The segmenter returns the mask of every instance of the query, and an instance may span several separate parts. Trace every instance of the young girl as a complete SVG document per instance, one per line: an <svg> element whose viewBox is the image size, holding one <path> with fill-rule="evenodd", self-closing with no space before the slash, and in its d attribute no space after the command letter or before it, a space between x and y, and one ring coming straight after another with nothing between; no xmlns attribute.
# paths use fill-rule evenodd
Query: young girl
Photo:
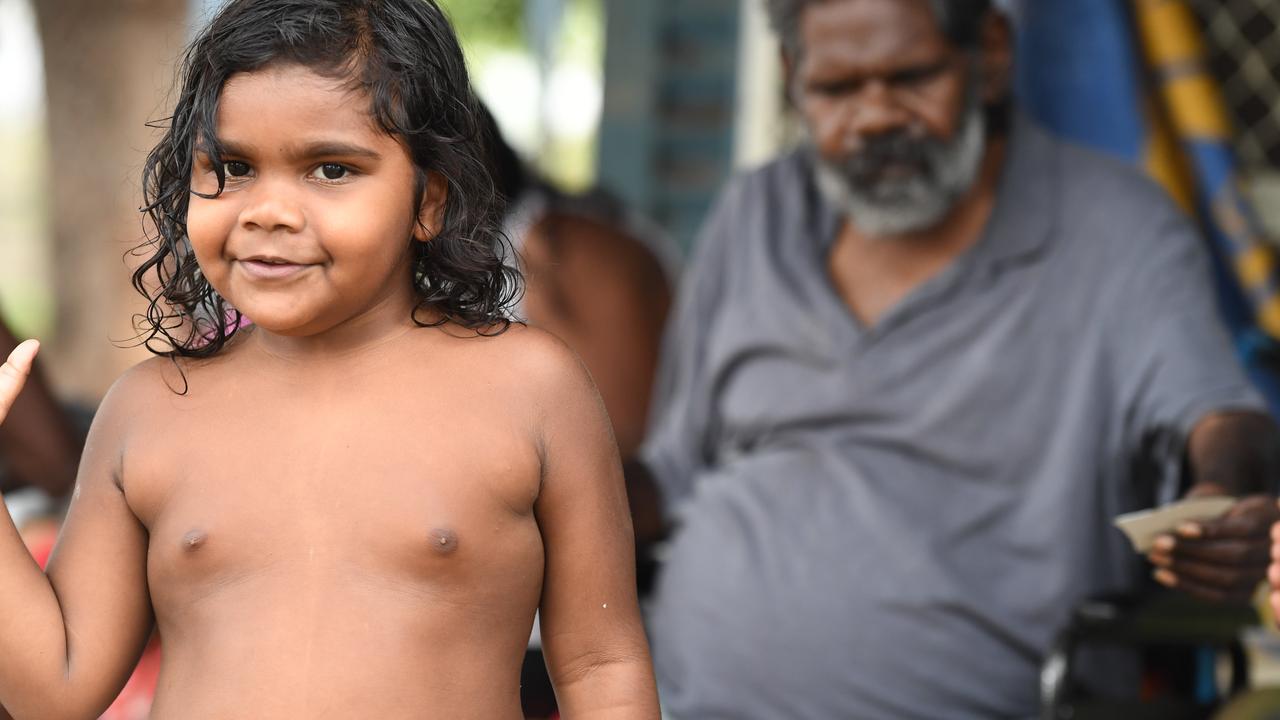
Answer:
<svg viewBox="0 0 1280 720"><path fill-rule="evenodd" d="M540 608L544 649L566 718L656 718L657 702L635 595L631 531L616 452L599 399L580 363L551 337L502 320L513 284L496 253L492 192L461 52L445 18L431 0L233 0L189 50L172 124L146 166L147 208L157 234L134 283L153 297L146 319L149 345L162 354L122 377L104 400L86 446L69 515L46 575L33 562L10 524L0 525L0 702L16 719L94 718L122 687L155 623L165 646L153 718L519 718L519 670L535 612ZM24 344L0 377L0 409L6 407L35 350Z"/></svg>

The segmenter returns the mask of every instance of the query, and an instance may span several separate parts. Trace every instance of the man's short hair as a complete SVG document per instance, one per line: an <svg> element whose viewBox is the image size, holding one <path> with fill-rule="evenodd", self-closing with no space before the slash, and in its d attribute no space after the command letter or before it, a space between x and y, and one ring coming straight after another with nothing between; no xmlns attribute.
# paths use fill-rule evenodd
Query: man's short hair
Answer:
<svg viewBox="0 0 1280 720"><path fill-rule="evenodd" d="M979 41L979 30L982 19L991 7L991 0L927 0L945 36L957 47L966 48L975 47ZM832 0L764 0L771 24L780 37L786 50L793 56L798 56L802 48L799 26L802 13L807 7Z"/></svg>

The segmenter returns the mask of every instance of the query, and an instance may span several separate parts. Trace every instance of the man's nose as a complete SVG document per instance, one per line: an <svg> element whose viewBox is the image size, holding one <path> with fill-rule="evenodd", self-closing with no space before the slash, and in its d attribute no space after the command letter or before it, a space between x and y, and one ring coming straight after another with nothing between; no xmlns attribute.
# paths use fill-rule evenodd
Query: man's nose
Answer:
<svg viewBox="0 0 1280 720"><path fill-rule="evenodd" d="M872 80L864 84L850 100L850 106L847 110L846 132L853 138L860 139L888 134L902 129L911 123L911 116L898 101L891 85L883 80Z"/></svg>
<svg viewBox="0 0 1280 720"><path fill-rule="evenodd" d="M247 230L298 232L306 226L306 216L295 192L291 191L284 182L259 178L254 182L253 186L243 191L249 193L249 199L242 209L239 220L242 227Z"/></svg>

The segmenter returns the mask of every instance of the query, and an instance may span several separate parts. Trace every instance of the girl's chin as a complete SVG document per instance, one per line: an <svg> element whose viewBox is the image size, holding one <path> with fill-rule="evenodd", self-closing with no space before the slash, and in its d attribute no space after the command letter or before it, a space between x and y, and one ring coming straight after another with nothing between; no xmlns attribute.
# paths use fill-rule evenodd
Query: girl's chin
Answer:
<svg viewBox="0 0 1280 720"><path fill-rule="evenodd" d="M317 332L315 318L300 317L297 313L241 310L243 318L242 327L252 327L276 335L295 337L307 336Z"/></svg>

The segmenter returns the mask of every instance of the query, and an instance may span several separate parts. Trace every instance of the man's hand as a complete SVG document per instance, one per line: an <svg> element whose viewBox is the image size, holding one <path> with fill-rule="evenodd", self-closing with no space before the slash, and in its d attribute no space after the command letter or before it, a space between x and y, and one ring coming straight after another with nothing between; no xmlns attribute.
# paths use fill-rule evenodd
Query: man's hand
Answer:
<svg viewBox="0 0 1280 720"><path fill-rule="evenodd" d="M1273 497L1259 494L1246 497L1237 502L1227 513L1218 519L1184 523L1174 533L1158 537L1148 558L1156 566L1155 579L1163 585L1181 590L1199 598L1217 602L1247 604L1261 581L1267 576L1271 547L1270 533L1272 525L1280 520L1280 508Z"/></svg>
<svg viewBox="0 0 1280 720"><path fill-rule="evenodd" d="M7 361L0 367L0 424L4 420L30 374L35 357L39 349L39 343L34 340L27 340L16 347L9 356Z"/></svg>

